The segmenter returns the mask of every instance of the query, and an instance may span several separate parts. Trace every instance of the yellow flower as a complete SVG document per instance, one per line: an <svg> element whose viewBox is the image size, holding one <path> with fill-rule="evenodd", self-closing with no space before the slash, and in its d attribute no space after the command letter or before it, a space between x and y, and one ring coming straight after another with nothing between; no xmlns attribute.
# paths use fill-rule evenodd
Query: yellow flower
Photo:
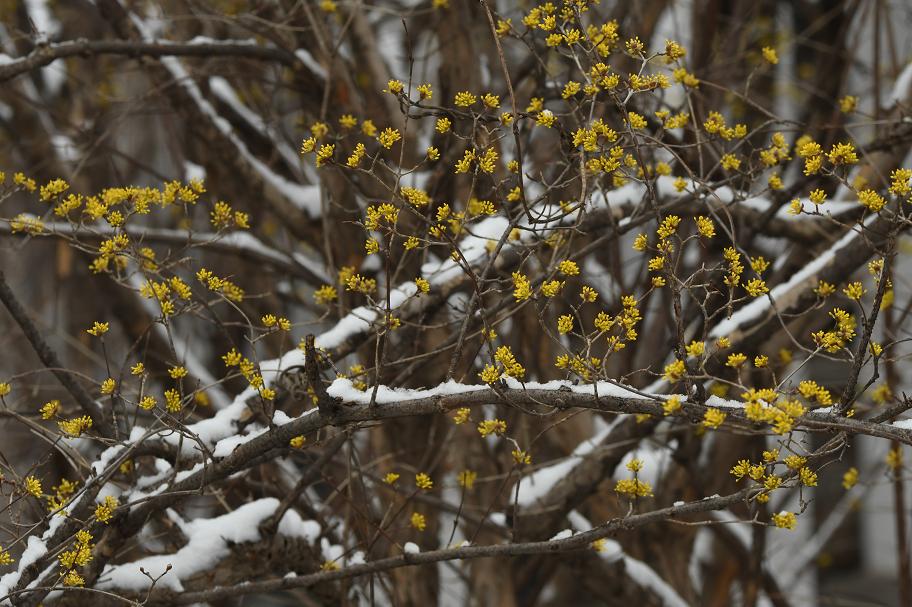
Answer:
<svg viewBox="0 0 912 607"><path fill-rule="evenodd" d="M414 528L419 531L424 531L426 527L426 520L425 516L417 512L413 512L410 518L410 525Z"/></svg>
<svg viewBox="0 0 912 607"><path fill-rule="evenodd" d="M334 144L323 144L319 149L317 153L316 160L316 166L320 167L332 158L334 150Z"/></svg>
<svg viewBox="0 0 912 607"><path fill-rule="evenodd" d="M536 122L537 124L548 128L552 127L556 120L556 116L548 109L544 109L536 115Z"/></svg>
<svg viewBox="0 0 912 607"><path fill-rule="evenodd" d="M368 294L374 292L376 289L376 280L374 279L362 277L361 275L355 274L346 280L346 286L347 290Z"/></svg>
<svg viewBox="0 0 912 607"><path fill-rule="evenodd" d="M799 477L801 481L804 485L809 487L813 487L817 486L817 474L813 471L808 468L804 467L799 470Z"/></svg>
<svg viewBox="0 0 912 607"><path fill-rule="evenodd" d="M731 468L730 473L735 477L736 481L740 481L743 477L749 474L751 467L750 461L743 459L739 460L735 466Z"/></svg>
<svg viewBox="0 0 912 607"><path fill-rule="evenodd" d="M486 94L482 96L482 101L485 106L492 109L497 109L500 105L500 101L499 97L490 93L486 93Z"/></svg>
<svg viewBox="0 0 912 607"><path fill-rule="evenodd" d="M170 389L165 391L164 395L166 400L166 408L168 412L175 413L181 410L181 401L179 391L172 389Z"/></svg>
<svg viewBox="0 0 912 607"><path fill-rule="evenodd" d="M628 112L628 121L632 129L645 129L648 124L645 118L635 112L630 111L632 112Z"/></svg>
<svg viewBox="0 0 912 607"><path fill-rule="evenodd" d="M857 107L858 99L856 96L846 95L839 100L839 105L841 113L850 113L854 111Z"/></svg>
<svg viewBox="0 0 912 607"><path fill-rule="evenodd" d="M390 149L395 142L401 139L401 135L398 129L386 128L381 133L378 138L379 143L386 149Z"/></svg>
<svg viewBox="0 0 912 607"><path fill-rule="evenodd" d="M401 81L392 79L388 81L387 88L388 92L395 95L401 94L405 86Z"/></svg>
<svg viewBox="0 0 912 607"><path fill-rule="evenodd" d="M648 497L653 495L651 485L644 481L637 479L623 479L616 482L615 491L630 498L635 497Z"/></svg>
<svg viewBox="0 0 912 607"><path fill-rule="evenodd" d="M68 420L59 421L58 424L61 430L67 435L74 438L81 436L81 435L92 427L92 419L87 415Z"/></svg>
<svg viewBox="0 0 912 607"><path fill-rule="evenodd" d="M762 52L763 58L769 63L774 65L779 63L779 61L777 53L775 49L771 47L763 47Z"/></svg>
<svg viewBox="0 0 912 607"><path fill-rule="evenodd" d="M663 407L664 415L668 416L676 412L681 409L680 397L676 396L671 396L663 403Z"/></svg>
<svg viewBox="0 0 912 607"><path fill-rule="evenodd" d="M852 467L844 473L842 483L844 489L849 490L857 484L859 477L859 472L857 468Z"/></svg>
<svg viewBox="0 0 912 607"><path fill-rule="evenodd" d="M416 486L420 489L425 491L429 490L433 488L433 482L429 475L423 472L416 474L415 479Z"/></svg>
<svg viewBox="0 0 912 607"><path fill-rule="evenodd" d="M460 425L468 421L470 413L470 409L467 407L463 407L458 409L453 417L454 424Z"/></svg>
<svg viewBox="0 0 912 607"><path fill-rule="evenodd" d="M63 578L62 583L63 581L64 586L73 587L81 587L85 584L84 580L80 574L74 570L70 570Z"/></svg>
<svg viewBox="0 0 912 607"><path fill-rule="evenodd" d="M377 129L372 120L368 119L362 122L361 130L364 135L368 137L376 137Z"/></svg>
<svg viewBox="0 0 912 607"><path fill-rule="evenodd" d="M187 369L182 366L176 366L169 368L168 372L171 378L175 379L179 379L185 377L188 373Z"/></svg>
<svg viewBox="0 0 912 607"><path fill-rule="evenodd" d="M670 62L681 58L686 55L686 51L682 45L675 41L666 39L665 55Z"/></svg>
<svg viewBox="0 0 912 607"><path fill-rule="evenodd" d="M693 341L685 347L686 352L689 357L693 357L695 358L700 356L704 353L705 349L705 343L702 341Z"/></svg>
<svg viewBox="0 0 912 607"><path fill-rule="evenodd" d="M58 196L70 188L69 184L64 179L55 179L40 187L39 193L41 202L45 202Z"/></svg>
<svg viewBox="0 0 912 607"><path fill-rule="evenodd" d="M886 457L886 462L889 468L895 471L901 468L903 465L902 456L903 458L902 448L901 446L896 448L889 451Z"/></svg>
<svg viewBox="0 0 912 607"><path fill-rule="evenodd" d="M713 221L707 217L703 216L698 216L695 220L698 231L703 238L711 238L715 236L715 227Z"/></svg>
<svg viewBox="0 0 912 607"><path fill-rule="evenodd" d="M99 522L107 524L113 518L113 514L118 505L118 499L113 496L109 495L104 498L103 503L97 504L95 510L95 517Z"/></svg>
<svg viewBox="0 0 912 607"><path fill-rule="evenodd" d="M796 455L790 455L783 460L787 467L793 470L798 470L803 467L806 463L806 458Z"/></svg>
<svg viewBox="0 0 912 607"><path fill-rule="evenodd" d="M485 420L479 423L477 427L478 432L483 437L488 437L491 433L499 436L502 435L506 432L506 422L499 419L495 419L491 420Z"/></svg>
<svg viewBox="0 0 912 607"><path fill-rule="evenodd" d="M320 139L327 135L329 131L329 126L322 122L317 122L312 125L310 130L312 134L315 138Z"/></svg>
<svg viewBox="0 0 912 607"><path fill-rule="evenodd" d="M464 470L458 474L457 478L459 485L467 489L467 490L471 490L477 477L477 473L473 471L469 470Z"/></svg>
<svg viewBox="0 0 912 607"><path fill-rule="evenodd" d="M858 162L858 158L853 143L838 143L833 146L828 154L828 158L832 164L836 165L847 164L854 164Z"/></svg>
<svg viewBox="0 0 912 607"><path fill-rule="evenodd" d="M40 498L43 493L41 481L35 477L30 475L24 479L24 488L26 492L36 497Z"/></svg>
<svg viewBox="0 0 912 607"><path fill-rule="evenodd" d="M797 521L797 517L793 512L782 511L772 515L772 521L776 527L791 530L795 528Z"/></svg>
<svg viewBox="0 0 912 607"><path fill-rule="evenodd" d="M560 291L564 284L562 281L554 280L549 281L545 281L542 285L541 290L543 295L547 297L553 297L557 295Z"/></svg>
<svg viewBox="0 0 912 607"><path fill-rule="evenodd" d="M87 333L94 336L99 337L104 334L109 330L109 323L105 322L105 323L95 321L92 328L86 330Z"/></svg>
<svg viewBox="0 0 912 607"><path fill-rule="evenodd" d="M728 153L723 155L720 162L723 169L730 171L739 170L742 161L732 154Z"/></svg>
<svg viewBox="0 0 912 607"><path fill-rule="evenodd" d="M704 414L702 425L707 428L716 429L720 427L728 415L716 408L708 408Z"/></svg>
<svg viewBox="0 0 912 607"><path fill-rule="evenodd" d="M632 38L628 39L625 43L625 47L627 52L632 55L642 55L645 51L645 46L640 40L637 35Z"/></svg>
<svg viewBox="0 0 912 607"><path fill-rule="evenodd" d="M318 305L325 305L336 299L338 295L336 289L330 285L323 285L314 292L314 298Z"/></svg>
<svg viewBox="0 0 912 607"><path fill-rule="evenodd" d="M456 93L454 101L455 105L462 107L468 107L472 105L477 101L477 97L471 93L466 91Z"/></svg>
<svg viewBox="0 0 912 607"><path fill-rule="evenodd" d="M912 183L909 182L912 180L912 169L899 168L891 172L891 181L890 192L898 196L904 196L908 194L912 191Z"/></svg>
<svg viewBox="0 0 912 607"><path fill-rule="evenodd" d="M107 378L102 382L100 390L102 394L108 395L113 393L116 387L116 381L112 378Z"/></svg>
<svg viewBox="0 0 912 607"><path fill-rule="evenodd" d="M515 449L511 452L514 462L518 465L530 465L532 461L531 455L527 452L519 449Z"/></svg>
<svg viewBox="0 0 912 607"><path fill-rule="evenodd" d="M822 298L826 298L827 297L835 292L835 286L832 284L822 280L819 280L817 285L814 290L817 295Z"/></svg>
<svg viewBox="0 0 912 607"><path fill-rule="evenodd" d="M297 435L289 440L289 444L292 448L297 449L301 449L306 441L306 437L302 435Z"/></svg>
<svg viewBox="0 0 912 607"><path fill-rule="evenodd" d="M769 291L768 287L766 285L764 280L760 279L754 278L744 285L746 291L753 297L757 297Z"/></svg>
<svg viewBox="0 0 912 607"><path fill-rule="evenodd" d="M433 92L431 84L427 83L416 86L419 94L420 99L424 100L426 99L430 100L433 96Z"/></svg>
<svg viewBox="0 0 912 607"><path fill-rule="evenodd" d="M479 375L483 382L490 384L495 383L501 379L501 374L494 365L489 364L485 366L485 367Z"/></svg>
<svg viewBox="0 0 912 607"><path fill-rule="evenodd" d="M683 360L675 360L675 361L665 366L663 378L667 381L674 383L680 380L684 375L686 371L686 366Z"/></svg>
<svg viewBox="0 0 912 607"><path fill-rule="evenodd" d="M746 360L746 356L742 353L731 353L727 359L726 366L734 368L740 367Z"/></svg>
<svg viewBox="0 0 912 607"><path fill-rule="evenodd" d="M863 286L861 282L856 282L858 281L847 284L843 291L846 295L848 297L853 300L860 300L866 291Z"/></svg>
<svg viewBox="0 0 912 607"><path fill-rule="evenodd" d="M48 402L43 405L40 410L41 415L42 419L47 420L51 419L59 412L60 406L60 401L55 399Z"/></svg>
<svg viewBox="0 0 912 607"><path fill-rule="evenodd" d="M810 201L816 205L819 205L823 203L827 197L826 193L821 189L816 189L810 192L809 197Z"/></svg>
<svg viewBox="0 0 912 607"><path fill-rule="evenodd" d="M383 478L384 482L391 485L395 483L400 477L399 473L389 472Z"/></svg>
<svg viewBox="0 0 912 607"><path fill-rule="evenodd" d="M868 189L858 193L859 203L873 212L879 212L886 204L886 200L874 190Z"/></svg>
<svg viewBox="0 0 912 607"><path fill-rule="evenodd" d="M366 148L363 143L359 142L350 156L347 158L346 163L348 167L353 168L357 168L362 160L366 153Z"/></svg>
<svg viewBox="0 0 912 607"><path fill-rule="evenodd" d="M568 314L559 316L557 326L560 334L565 334L572 331L574 322L572 316Z"/></svg>
<svg viewBox="0 0 912 607"><path fill-rule="evenodd" d="M531 283L525 275L518 272L513 272L512 277L514 288L514 298L518 301L522 301L530 298L532 294Z"/></svg>
<svg viewBox="0 0 912 607"><path fill-rule="evenodd" d="M558 266L558 270L565 275L572 276L579 275L580 272L579 267L576 262L569 260L563 260Z"/></svg>

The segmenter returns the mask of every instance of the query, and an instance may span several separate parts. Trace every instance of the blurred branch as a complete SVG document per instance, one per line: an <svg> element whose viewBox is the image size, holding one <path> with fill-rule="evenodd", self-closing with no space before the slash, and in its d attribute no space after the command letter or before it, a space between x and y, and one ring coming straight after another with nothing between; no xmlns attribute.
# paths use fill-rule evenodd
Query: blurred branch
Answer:
<svg viewBox="0 0 912 607"><path fill-rule="evenodd" d="M261 46L247 41L236 41L214 40L202 42L140 41L116 40L95 40L80 39L50 44L40 44L27 56L0 62L0 82L6 81L28 72L48 65L59 59L74 57L90 58L101 55L116 55L134 58L145 57L158 58L172 56L208 58L213 57L234 57L279 63L289 66L301 66L300 62L294 55L276 47Z"/></svg>

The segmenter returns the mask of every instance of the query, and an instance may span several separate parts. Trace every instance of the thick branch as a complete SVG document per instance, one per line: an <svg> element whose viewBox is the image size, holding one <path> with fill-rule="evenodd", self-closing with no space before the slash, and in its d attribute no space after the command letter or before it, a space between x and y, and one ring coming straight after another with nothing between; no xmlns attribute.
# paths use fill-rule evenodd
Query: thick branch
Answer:
<svg viewBox="0 0 912 607"><path fill-rule="evenodd" d="M217 41L177 43L163 40L146 42L118 40L98 40L78 39L53 44L39 45L29 54L0 65L0 82L6 81L37 68L45 67L57 60L75 56L90 57L101 55L118 55L136 58L144 56L149 57L183 56L188 57L239 57L263 61L275 62L293 66L298 62L294 55L276 47L268 47L242 41Z"/></svg>

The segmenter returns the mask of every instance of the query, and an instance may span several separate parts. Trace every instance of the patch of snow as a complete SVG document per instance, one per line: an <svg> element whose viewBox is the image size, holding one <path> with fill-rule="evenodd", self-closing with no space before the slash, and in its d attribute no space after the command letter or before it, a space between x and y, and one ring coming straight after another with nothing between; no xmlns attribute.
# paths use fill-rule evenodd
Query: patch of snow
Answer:
<svg viewBox="0 0 912 607"><path fill-rule="evenodd" d="M205 168L188 160L184 160L183 164L185 181L197 180L204 181L207 175Z"/></svg>
<svg viewBox="0 0 912 607"><path fill-rule="evenodd" d="M407 554L416 554L420 553L420 547L416 544L411 542L407 542L403 548L403 552Z"/></svg>
<svg viewBox="0 0 912 607"><path fill-rule="evenodd" d="M738 309L728 318L717 324L710 333L710 338L715 339L725 336L729 336L742 327L757 319L771 308L771 301L781 307L788 307L800 293L800 290L816 278L825 268L831 264L841 250L853 244L859 236L854 230L850 230L815 259L793 274L789 280L772 288L766 297L758 297L746 305ZM877 215L873 215L867 220L865 225L871 222Z"/></svg>
<svg viewBox="0 0 912 607"><path fill-rule="evenodd" d="M545 496L559 482L566 477L582 461L583 457L590 453L607 438L619 418L617 418L596 434L580 443L567 458L557 463L537 469L520 480L517 497L517 504L521 507L528 507L533 505Z"/></svg>
<svg viewBox="0 0 912 607"><path fill-rule="evenodd" d="M220 516L184 522L175 514L174 518L187 538L186 544L175 553L149 556L125 564L107 565L99 578L98 588L140 591L150 588L151 580L139 570L144 568L153 578L163 574L157 585L179 592L183 590L182 581L204 571L214 569L220 561L229 555L232 545L260 541L259 525L275 512L280 502L274 498L264 498L243 505L231 512ZM312 521L304 521L292 510L288 510L279 524L279 532L294 537L298 537L313 543L319 535L320 525Z"/></svg>
<svg viewBox="0 0 912 607"><path fill-rule="evenodd" d="M896 80L890 96L890 101L892 104L909 103L909 99L912 94L912 61L903 70Z"/></svg>
<svg viewBox="0 0 912 607"><path fill-rule="evenodd" d="M376 403L390 403L430 398L437 396L469 393L488 389L488 385L474 385L460 384L452 379L433 388L427 389L392 388L385 386L380 386L377 390ZM372 390L362 391L356 389L350 379L344 378L338 378L328 387L327 392L330 396L343 399L344 401L362 404L367 404L371 402Z"/></svg>
<svg viewBox="0 0 912 607"><path fill-rule="evenodd" d="M316 60L310 52L305 49L301 48L295 51L296 58L300 61L317 76L323 80L327 79L328 75L324 67L319 63Z"/></svg>

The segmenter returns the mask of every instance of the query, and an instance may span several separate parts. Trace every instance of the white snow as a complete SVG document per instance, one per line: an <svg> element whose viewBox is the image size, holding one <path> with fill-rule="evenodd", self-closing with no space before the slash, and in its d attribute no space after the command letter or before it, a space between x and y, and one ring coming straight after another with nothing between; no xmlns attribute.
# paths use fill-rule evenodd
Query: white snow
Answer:
<svg viewBox="0 0 912 607"><path fill-rule="evenodd" d="M520 480L516 502L521 507L528 507L535 504L543 497L561 480L568 476L573 469L582 461L583 457L592 452L609 435L617 420L589 438L583 441L576 447L571 455L562 461L538 469Z"/></svg>
<svg viewBox="0 0 912 607"><path fill-rule="evenodd" d="M687 607L687 604L675 590L666 582L647 564L624 553L622 546L615 540L603 538L603 549L598 553L601 558L610 563L623 559L625 571L630 578L640 586L651 591L661 600L663 605L667 607ZM576 510L569 512L568 518L575 529L579 532L589 531L592 527L591 523Z"/></svg>
<svg viewBox="0 0 912 607"><path fill-rule="evenodd" d="M289 537L293 537L305 540L312 545L317 539L321 532L321 525L315 521L302 519L300 515L293 509L289 509L283 516L278 527L278 532L283 535Z"/></svg>
<svg viewBox="0 0 912 607"><path fill-rule="evenodd" d="M460 384L452 379L433 388L425 389L391 388L383 385L377 388L376 403L389 403L430 398L437 396L469 393L488 389L488 385L474 385ZM366 404L371 403L372 390L362 391L356 389L350 379L344 378L338 378L328 387L327 392L330 396L343 399L347 402Z"/></svg>
<svg viewBox="0 0 912 607"><path fill-rule="evenodd" d="M205 168L188 160L184 160L183 167L184 165L184 176L187 181L197 180L204 181L207 174Z"/></svg>
<svg viewBox="0 0 912 607"><path fill-rule="evenodd" d="M416 554L420 553L420 547L416 544L411 542L407 542L403 548L403 552L407 554Z"/></svg>
<svg viewBox="0 0 912 607"><path fill-rule="evenodd" d="M228 556L233 544L259 541L261 537L258 526L275 512L280 502L274 498L264 498L243 505L231 512L216 517L185 522L178 517L173 517L187 538L187 543L175 553L149 556L125 564L107 565L99 578L98 589L117 589L138 591L150 588L151 580L139 570L146 570L153 578L165 573L157 584L175 591L183 591L182 581L199 573L212 569L224 558ZM280 533L314 542L320 534L320 525L312 521L303 521L295 511L289 510L278 524Z"/></svg>
<svg viewBox="0 0 912 607"><path fill-rule="evenodd" d="M895 427L908 430L912 430L912 418L908 419L904 419L895 421L890 424Z"/></svg>
<svg viewBox="0 0 912 607"><path fill-rule="evenodd" d="M263 180L285 198L311 217L318 217L321 211L318 186L306 185L295 183L276 173L249 151L245 142L236 134L227 120L221 116L204 96L195 82L177 57L161 57L160 62L193 100L201 111L234 147L236 151ZM141 18L130 12L134 24L140 32L144 40L148 42L155 41L151 29Z"/></svg>
<svg viewBox="0 0 912 607"><path fill-rule="evenodd" d="M897 104L901 103L908 104L910 96L912 93L912 61L903 70L896 80L890 96L890 103Z"/></svg>
<svg viewBox="0 0 912 607"><path fill-rule="evenodd" d="M310 52L302 48L295 51L295 56L310 70L321 79L326 80L328 75L324 67L316 61Z"/></svg>
<svg viewBox="0 0 912 607"><path fill-rule="evenodd" d="M731 335L743 326L755 320L771 308L771 301L781 308L789 306L800 294L802 290L810 285L825 268L831 264L841 250L851 245L859 236L854 230L850 230L836 242L812 261L807 264L787 281L774 287L765 297L758 297L732 314L729 318L717 323L710 333L712 339ZM866 225L871 222L877 215L873 215L866 221Z"/></svg>

